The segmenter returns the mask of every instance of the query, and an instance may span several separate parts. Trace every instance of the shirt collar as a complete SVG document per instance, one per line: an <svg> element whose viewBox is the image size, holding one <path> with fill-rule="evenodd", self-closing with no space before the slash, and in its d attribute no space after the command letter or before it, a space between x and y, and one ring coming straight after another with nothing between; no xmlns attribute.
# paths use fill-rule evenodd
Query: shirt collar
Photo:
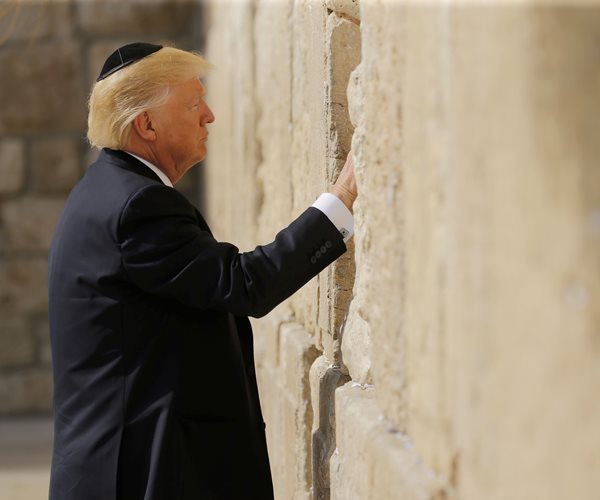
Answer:
<svg viewBox="0 0 600 500"><path fill-rule="evenodd" d="M157 167L148 161L132 153L125 151L128 154L132 156L137 159L153 171L161 180L166 186L173 187L173 184L165 173Z"/></svg>

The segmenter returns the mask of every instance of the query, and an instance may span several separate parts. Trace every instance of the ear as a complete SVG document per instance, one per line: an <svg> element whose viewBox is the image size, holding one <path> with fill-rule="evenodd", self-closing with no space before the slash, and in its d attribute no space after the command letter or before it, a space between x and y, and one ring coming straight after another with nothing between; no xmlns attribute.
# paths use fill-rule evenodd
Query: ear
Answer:
<svg viewBox="0 0 600 500"><path fill-rule="evenodd" d="M150 142L154 142L157 136L156 132L153 126L152 119L147 111L142 113L135 117L134 121L132 122L133 128L139 137L144 140Z"/></svg>

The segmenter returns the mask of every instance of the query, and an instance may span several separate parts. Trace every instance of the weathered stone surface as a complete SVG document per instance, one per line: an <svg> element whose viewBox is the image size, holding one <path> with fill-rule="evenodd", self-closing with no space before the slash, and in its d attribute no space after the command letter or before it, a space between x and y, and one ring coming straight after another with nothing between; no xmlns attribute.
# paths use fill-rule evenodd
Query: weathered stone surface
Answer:
<svg viewBox="0 0 600 500"><path fill-rule="evenodd" d="M52 377L50 369L32 369L17 371L0 377L0 415L8 415L21 414L35 412L49 412L52 406Z"/></svg>
<svg viewBox="0 0 600 500"><path fill-rule="evenodd" d="M31 332L31 325L26 319L18 318L20 319L3 316L0 317L0 368L7 368L23 366L33 363L35 356L35 340Z"/></svg>
<svg viewBox="0 0 600 500"><path fill-rule="evenodd" d="M306 330L297 323L283 324L280 333L280 355L279 376L282 388L281 429L280 438L291 445L274 450L274 461L279 464L277 471L281 478L276 495L283 498L309 498L312 485L311 452L311 433L313 417L310 394L310 368L319 354L314 347L310 336Z"/></svg>
<svg viewBox="0 0 600 500"><path fill-rule="evenodd" d="M348 16L353 19L358 20L360 19L360 5L359 0L327 0L326 4L329 9L339 14Z"/></svg>
<svg viewBox="0 0 600 500"><path fill-rule="evenodd" d="M260 161L261 145L256 139L257 103L254 96L253 63L253 6L247 3L241 4L224 3L212 5L210 20L215 39L209 43L208 54L209 61L217 63L220 69L207 77L208 101L217 120L210 127L211 134L209 142L207 162L218 167L205 169L205 184L207 193L221 192L221 196L207 196L207 203L209 223L217 238L234 243L243 251L251 250L259 243L271 242L275 232L265 241L256 241L257 212L261 202L262 190L257 188L256 170ZM224 191L221 186L229 186Z"/></svg>
<svg viewBox="0 0 600 500"><path fill-rule="evenodd" d="M365 320L359 308L359 301L353 300L350 304L348 315L343 331L341 344L342 358L344 367L355 381L363 384L368 383L372 383L371 358L372 354L371 335L371 331L369 323Z"/></svg>
<svg viewBox="0 0 600 500"><path fill-rule="evenodd" d="M89 35L116 36L123 36L134 37L151 33L165 33L186 31L192 23L200 21L197 15L200 3L188 0L180 1L156 0L132 0L125 2L112 0L104 1L88 1L84 0L76 2L76 18L80 29Z"/></svg>
<svg viewBox="0 0 600 500"><path fill-rule="evenodd" d="M30 313L47 313L47 262L45 258L28 258L26 259L8 259L0 260L0 312L4 317Z"/></svg>
<svg viewBox="0 0 600 500"><path fill-rule="evenodd" d="M14 193L18 192L22 189L25 177L24 149L22 141L15 139L5 139L0 142L0 195Z"/></svg>
<svg viewBox="0 0 600 500"><path fill-rule="evenodd" d="M64 1L19 0L3 2L0 13L0 36L3 43L33 43L40 42L49 38L58 39L70 38L73 34L74 23L71 14L71 1Z"/></svg>
<svg viewBox="0 0 600 500"><path fill-rule="evenodd" d="M54 131L82 131L85 125L85 90L81 65L81 48L79 43L75 41L54 42L29 44L22 46L8 46L0 48L0 64L3 76L0 80L0 133L23 134Z"/></svg>
<svg viewBox="0 0 600 500"><path fill-rule="evenodd" d="M312 478L313 482L312 493L314 500L329 499L330 495L330 459L335 447L335 389L349 381L349 377L341 372L339 365L333 365L331 360L324 356L320 356L313 364L310 371L311 396L313 412L312 443Z"/></svg>
<svg viewBox="0 0 600 500"><path fill-rule="evenodd" d="M296 0L293 7L292 26L292 34L294 42L292 48L292 77L291 81L292 101L291 114L292 128L292 142L290 151L292 171L289 181L293 188L293 211L296 216L307 208L320 193L327 190L327 180L324 174L327 167L327 109L324 105L324 84L327 80L325 53L327 8L324 4ZM297 319L311 332L315 332L318 326L318 305L319 289L317 280L312 280L303 289L293 296L292 303ZM313 57L318 53L320 57Z"/></svg>
<svg viewBox="0 0 600 500"><path fill-rule="evenodd" d="M463 3L363 2L360 12L361 63L350 79L348 104L355 129L353 146L360 197L355 205L356 277L342 345L342 357L355 381L375 383L364 408L355 395L341 398L336 417L339 452L332 457L331 492L333 498L461 498L465 500L594 499L600 486L597 465L600 372L597 328L600 318L596 297L600 294L600 180L598 176L600 99L597 2L582 3L531 2L480 7ZM227 58L213 106L224 111L214 157L228 161L210 163L209 215L223 221L223 231L251 241L300 211L328 184L339 165L328 158L327 37L326 7L301 0L283 3L288 16L267 13L266 2L255 2L254 12L232 13L218 5L210 44L214 62ZM285 498L293 498L296 478L285 469L296 446L288 381L279 383L273 347L263 349L262 370L269 417L276 429L268 431L277 491ZM336 352L329 314L336 280L329 270L291 300L295 317L330 356ZM235 178L240 157L263 172L259 181ZM246 223L258 199L260 219L255 227ZM290 100L287 130L279 114ZM253 120L260 125L246 135L238 131ZM331 1L325 6L341 14L340 2ZM285 148L292 168L278 155ZM226 198L221 195L223 184L232 187Z"/></svg>
<svg viewBox="0 0 600 500"><path fill-rule="evenodd" d="M350 149L353 127L348 115L347 87L350 75L360 62L361 50L361 42L359 26L333 13L328 16L326 29L327 79L326 89L328 102L327 119L329 138L327 149L328 158L340 161L331 161L328 166L328 174L330 182L334 181L344 163L346 156Z"/></svg>
<svg viewBox="0 0 600 500"><path fill-rule="evenodd" d="M259 194L257 237L262 242L270 241L276 232L287 225L297 213L292 210L294 194L291 178L293 165L290 155L293 127L291 118L292 96L291 80L292 70L290 58L292 47L292 35L289 22L293 7L292 2L279 2L259 1L257 5L254 18L255 66L255 85L253 89L257 110L256 139L258 143L258 162L256 174L256 188ZM278 140L269 140L276 136ZM279 64L272 63L279 60Z"/></svg>
<svg viewBox="0 0 600 500"><path fill-rule="evenodd" d="M330 186L336 180L349 152L353 128L349 120L346 90L350 74L360 59L360 30L355 24L332 13L327 18L325 38L326 68L326 120L329 133L325 151L328 157L326 174ZM319 303L319 324L322 335L321 343L327 356L337 363L341 363L340 347L342 323L347 313L355 275L353 242L348 242L348 252L320 276Z"/></svg>
<svg viewBox="0 0 600 500"><path fill-rule="evenodd" d="M401 433L390 423L381 416L373 388L363 388L355 382L351 382L336 390L335 404L336 418L336 439L337 447L331 462L331 500L373 500L399 498L410 500L426 500L451 499L455 498L454 492L442 482L428 466L422 462L409 437Z"/></svg>
<svg viewBox="0 0 600 500"><path fill-rule="evenodd" d="M80 145L75 140L67 138L60 138L56 139L48 139L35 142L32 147L31 184L33 189L39 192L46 192L69 191L79 179L81 174L80 167L81 163L80 152Z"/></svg>
<svg viewBox="0 0 600 500"><path fill-rule="evenodd" d="M65 201L61 199L28 196L13 200L4 202L1 207L0 220L0 232L5 248L11 250L48 250L53 232Z"/></svg>

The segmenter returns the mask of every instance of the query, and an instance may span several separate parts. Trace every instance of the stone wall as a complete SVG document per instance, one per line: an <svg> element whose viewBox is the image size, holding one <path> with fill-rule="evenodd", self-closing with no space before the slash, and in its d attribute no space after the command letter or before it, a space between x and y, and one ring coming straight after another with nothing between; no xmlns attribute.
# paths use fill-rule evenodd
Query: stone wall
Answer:
<svg viewBox="0 0 600 500"><path fill-rule="evenodd" d="M483 7L476 3L327 0L255 0L244 2L211 2L207 56L217 66L208 82L210 102L217 118L211 130L206 178L208 220L218 236L247 250L268 241L331 184L351 144L355 153L360 196L355 208L356 234L346 256L265 318L254 322L259 377L277 499L354 499L593 500L600 488L600 262L600 71L600 2L525 1L519 4L496 2Z"/></svg>
<svg viewBox="0 0 600 500"><path fill-rule="evenodd" d="M94 157L85 140L87 95L106 57L119 45L140 40L173 43L180 47L198 49L202 44L203 23L199 4L189 1L168 0L144 1L99 1L16 0L2 3L0 7L0 415L50 411L51 405L51 363L48 336L47 311L47 252L53 230L67 194ZM192 198L196 197L197 176L192 174L177 186Z"/></svg>

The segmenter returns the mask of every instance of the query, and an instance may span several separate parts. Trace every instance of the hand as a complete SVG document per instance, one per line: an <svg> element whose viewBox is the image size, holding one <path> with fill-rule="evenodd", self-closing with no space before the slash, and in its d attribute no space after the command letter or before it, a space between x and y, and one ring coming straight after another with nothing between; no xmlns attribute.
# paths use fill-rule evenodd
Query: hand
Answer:
<svg viewBox="0 0 600 500"><path fill-rule="evenodd" d="M357 196L357 188L354 170L353 155L351 150L347 157L346 162L331 190L331 193L335 195L351 210L354 202Z"/></svg>

